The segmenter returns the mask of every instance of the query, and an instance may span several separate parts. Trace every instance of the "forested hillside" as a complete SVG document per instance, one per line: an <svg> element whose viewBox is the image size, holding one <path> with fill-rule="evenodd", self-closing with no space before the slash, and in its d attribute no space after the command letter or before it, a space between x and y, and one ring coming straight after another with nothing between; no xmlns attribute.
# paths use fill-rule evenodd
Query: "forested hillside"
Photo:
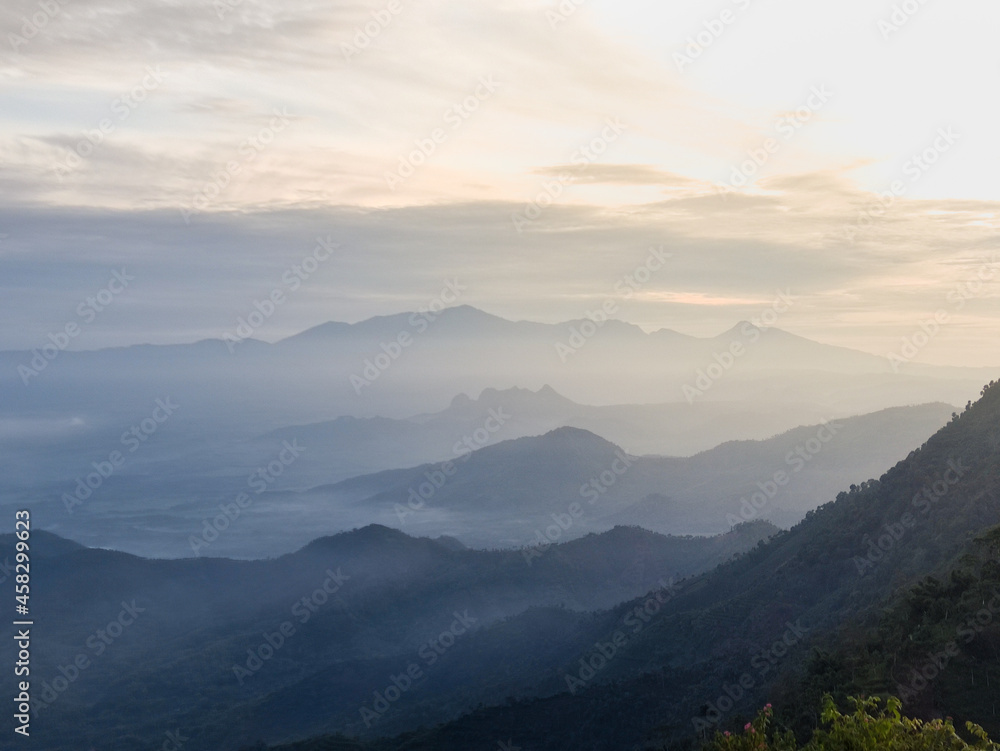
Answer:
<svg viewBox="0 0 1000 751"><path fill-rule="evenodd" d="M775 697L776 712L802 733L817 724L820 694L833 689L842 697L853 690L902 693L908 709L928 717L944 710L995 729L991 690L998 677L988 669L974 670L970 659L995 661L997 639L993 621L985 622L998 569L995 526L1000 522L1000 385L994 383L947 426L882 477L845 490L794 528L713 571L688 581L637 629L630 627L629 615L646 606L646 597L624 604L605 615L605 638L585 648L547 685L552 696L480 710L444 726L377 743L379 749L486 749L509 737L526 749L688 747L711 738L716 730L745 723L759 706ZM902 692L913 669L932 651L945 650L956 639L962 650L939 680ZM326 739L293 748L321 749Z"/></svg>

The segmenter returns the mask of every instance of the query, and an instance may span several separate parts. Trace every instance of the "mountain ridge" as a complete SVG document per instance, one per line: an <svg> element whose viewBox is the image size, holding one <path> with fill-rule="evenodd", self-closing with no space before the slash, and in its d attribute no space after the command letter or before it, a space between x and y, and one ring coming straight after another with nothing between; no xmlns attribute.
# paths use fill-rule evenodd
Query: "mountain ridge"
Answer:
<svg viewBox="0 0 1000 751"><path fill-rule="evenodd" d="M967 589L974 596L956 616L959 620L982 606L978 593L987 578L1000 582L1000 384L990 382L979 399L881 476L846 489L794 527L715 569L683 581L651 614L648 626L626 630L630 615L649 605L643 597L621 604L604 615L596 631L580 636L576 654L542 681L548 689L483 708L471 707L451 722L359 743L359 748L383 751L451 751L487 747L516 732L513 742L541 751L556 751L581 745L600 751L634 748L690 749L719 729L738 729L774 693L789 704L790 717L804 726L815 726L815 693L844 673L843 655L823 651L828 639L860 630L873 620L886 628L909 616L918 629L949 618L944 603L938 613L934 593L955 590L951 603ZM903 695L917 715L927 718L945 710L983 724L995 736L1000 724L986 712L989 703L969 701L971 675L960 672L947 678L946 706L940 708L911 687ZM916 640L904 668L941 650L940 642L913 631L892 634L893 645ZM988 656L1000 641L1000 625L991 618L976 649ZM315 751L336 737L275 746L275 751ZM874 659L862 652L850 655L847 675L865 668ZM868 683L863 675L849 681L856 688L887 686L884 672ZM875 668L894 666L894 655L874 654ZM881 633L872 633L866 649L881 650ZM953 623L937 628L943 639L954 638ZM974 702L980 714L966 714ZM871 542L883 547L876 557ZM945 575L945 582L924 578Z"/></svg>
<svg viewBox="0 0 1000 751"><path fill-rule="evenodd" d="M551 523L550 514L563 515L574 506L578 517L559 534L569 538L621 524L634 524L663 533L716 534L737 523L763 517L787 527L848 485L867 478L907 455L924 438L945 424L954 408L942 403L909 408L890 408L876 413L794 428L763 440L730 441L690 457L636 456L589 430L565 426L540 435L503 440L440 462L370 474L297 492L297 502L351 509L381 523L417 529L424 535L450 534L474 546L516 546L534 538ZM486 514L491 539L475 531Z"/></svg>
<svg viewBox="0 0 1000 751"><path fill-rule="evenodd" d="M786 339L865 357L889 368L889 363L886 358L848 347L828 344L772 326L761 327L743 319L717 335L697 336L682 333L670 328L662 328L647 332L637 325L620 319L609 319L608 324L625 326L646 337L669 336L693 343L703 343L743 337L746 327L761 335L779 336ZM251 337L241 338L240 343L251 342L258 345L276 346L281 344L332 335L364 333L371 331L381 332L388 329L407 330L411 317L424 315L418 311L404 311L397 313L377 315L352 323L332 320L323 322L272 342ZM588 318L571 319L551 324L536 321L507 319L467 304L446 307L436 314L427 313L436 320L443 320L464 325L483 323L493 327L500 326L554 328L579 325L592 320ZM188 342L170 343L138 343L86 350L66 350L68 355L141 349L150 351L190 347L216 348L228 344L225 337L208 337ZM983 366L920 366L916 368L926 367L940 369L968 370L977 372L990 370ZM0 349L0 356L31 356L32 350Z"/></svg>

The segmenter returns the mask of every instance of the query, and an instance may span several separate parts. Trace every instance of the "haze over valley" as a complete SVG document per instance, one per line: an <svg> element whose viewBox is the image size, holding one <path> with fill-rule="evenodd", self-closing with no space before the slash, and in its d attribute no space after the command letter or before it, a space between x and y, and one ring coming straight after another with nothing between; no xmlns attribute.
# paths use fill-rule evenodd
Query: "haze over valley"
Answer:
<svg viewBox="0 0 1000 751"><path fill-rule="evenodd" d="M1000 180L1000 105L994 95L1000 4L980 0L653 2L649 0L281 0L6 0L0 8L0 678L2 751L1000 751Z"/></svg>

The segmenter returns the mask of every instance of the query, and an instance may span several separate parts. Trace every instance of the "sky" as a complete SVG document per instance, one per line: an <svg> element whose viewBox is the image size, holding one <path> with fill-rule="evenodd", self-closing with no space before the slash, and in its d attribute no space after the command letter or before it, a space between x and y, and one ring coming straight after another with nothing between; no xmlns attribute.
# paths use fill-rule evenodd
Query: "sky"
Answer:
<svg viewBox="0 0 1000 751"><path fill-rule="evenodd" d="M0 11L0 349L32 349L72 322L82 326L72 349L221 337L277 290L283 300L255 335L272 341L328 320L354 321L429 305L450 280L464 288L460 301L508 318L558 322L581 318L613 297L619 317L645 327L711 337L770 308L779 292L795 298L775 326L814 339L887 356L931 328L914 359L935 364L1000 366L994 343L1000 333L999 106L995 94L1000 6L987 0L811 3L780 0L663 3L641 0L342 2L8 0ZM651 248L670 259L650 268Z"/></svg>

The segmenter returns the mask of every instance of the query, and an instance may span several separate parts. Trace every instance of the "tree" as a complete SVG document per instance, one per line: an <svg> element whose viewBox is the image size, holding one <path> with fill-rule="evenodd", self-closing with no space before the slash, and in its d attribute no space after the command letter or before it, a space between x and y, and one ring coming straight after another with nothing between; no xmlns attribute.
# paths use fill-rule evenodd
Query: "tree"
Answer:
<svg viewBox="0 0 1000 751"><path fill-rule="evenodd" d="M969 722L966 727L973 741L973 746L958 736L950 718L926 722L901 716L901 700L890 696L884 704L877 698L849 698L855 711L842 715L831 696L825 695L821 717L824 727L817 728L806 746L799 747L791 731L771 729L773 712L770 703L746 726L742 734L720 733L705 747L705 751L961 751L969 749L1000 751L1000 744L993 743L982 728Z"/></svg>

